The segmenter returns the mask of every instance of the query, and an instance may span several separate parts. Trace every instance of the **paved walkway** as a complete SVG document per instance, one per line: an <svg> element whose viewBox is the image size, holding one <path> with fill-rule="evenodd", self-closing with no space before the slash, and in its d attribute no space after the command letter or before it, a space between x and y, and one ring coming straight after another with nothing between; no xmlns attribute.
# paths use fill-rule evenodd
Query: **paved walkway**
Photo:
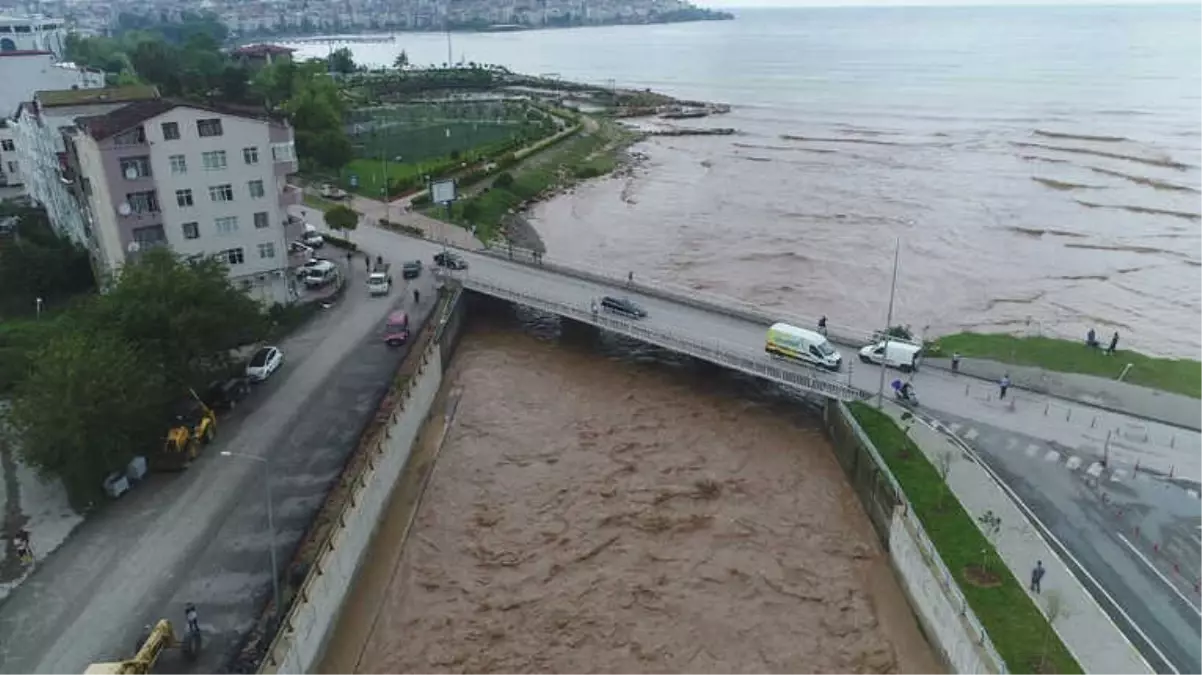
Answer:
<svg viewBox="0 0 1202 675"><path fill-rule="evenodd" d="M1042 561L1047 570L1041 594L1034 596L1035 603L1046 616L1049 596L1054 593L1060 596L1062 610L1053 627L1087 673L1153 673L1151 668L1038 533L1033 525L985 470L976 462L968 460L961 448L945 435L918 421L910 426L909 435L934 464L940 454L951 450L953 459L947 480L952 492L974 520L990 510L1004 523L995 544L1002 559L1020 583L1025 583L1036 561ZM903 410L888 403L885 411L899 421Z"/></svg>
<svg viewBox="0 0 1202 675"><path fill-rule="evenodd" d="M1087 375L1057 372L1039 368L1006 364L984 359L964 358L959 366L962 374L995 382L1008 372L1015 387L1083 403L1102 408L1193 430L1202 430L1202 401L1184 395L1161 391L1124 382ZM932 358L925 361L926 366L950 370L950 358ZM1121 358L1116 358L1116 371L1121 371L1123 364Z"/></svg>

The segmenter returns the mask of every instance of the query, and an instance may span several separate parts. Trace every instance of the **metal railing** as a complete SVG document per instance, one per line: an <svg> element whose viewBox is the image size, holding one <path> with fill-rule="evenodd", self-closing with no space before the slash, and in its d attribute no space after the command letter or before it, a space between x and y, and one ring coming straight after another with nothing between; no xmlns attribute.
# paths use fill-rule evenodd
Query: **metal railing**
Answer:
<svg viewBox="0 0 1202 675"><path fill-rule="evenodd" d="M460 271L445 274L460 281L466 288L498 298L512 301L536 309L606 329L612 332L768 380L783 386L844 401L864 400L870 397L871 393L836 380L794 371L769 363L766 356L750 357L747 348L728 344L715 340L702 341L670 330L651 328L591 311L591 307L576 306L545 299L480 280L465 272Z"/></svg>

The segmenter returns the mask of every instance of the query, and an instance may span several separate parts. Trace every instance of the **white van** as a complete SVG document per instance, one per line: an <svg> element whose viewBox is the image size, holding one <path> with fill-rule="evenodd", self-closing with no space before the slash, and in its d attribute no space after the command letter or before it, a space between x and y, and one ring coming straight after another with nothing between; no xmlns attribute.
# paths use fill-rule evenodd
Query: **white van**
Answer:
<svg viewBox="0 0 1202 675"><path fill-rule="evenodd" d="M770 356L792 359L823 368L838 371L841 366L841 355L831 344L824 335L817 332L782 323L776 323L769 328L766 341L765 350Z"/></svg>
<svg viewBox="0 0 1202 675"><path fill-rule="evenodd" d="M897 338L890 338L863 347L859 352L859 358L863 363L883 364L887 367L897 368L903 372L910 372L917 369L921 358L922 347L918 344Z"/></svg>

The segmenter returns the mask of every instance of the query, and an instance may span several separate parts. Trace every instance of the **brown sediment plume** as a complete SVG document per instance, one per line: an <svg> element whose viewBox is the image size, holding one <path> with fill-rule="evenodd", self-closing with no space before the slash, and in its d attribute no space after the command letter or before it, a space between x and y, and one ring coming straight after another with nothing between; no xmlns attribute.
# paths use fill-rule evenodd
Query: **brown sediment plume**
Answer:
<svg viewBox="0 0 1202 675"><path fill-rule="evenodd" d="M1166 157L1158 158L1153 158L1081 148L1075 148L1017 141L1011 141L1012 144L1018 147L1036 148L1053 151L1103 157L1140 163L1155 166L1175 169L1184 171L1191 166Z"/></svg>
<svg viewBox="0 0 1202 675"><path fill-rule="evenodd" d="M1192 187L1180 185L1142 176L1137 176L1107 169L1096 167L1085 167L1090 170L1097 173L1114 177L1118 177L1131 182L1152 187L1158 190L1176 191L1198 193L1198 189Z"/></svg>
<svg viewBox="0 0 1202 675"><path fill-rule="evenodd" d="M1088 208L1103 209L1114 209L1123 210L1135 213L1151 215L1161 215L1197 221L1202 219L1202 215L1194 213L1163 209L1130 205L1112 205L1102 204L1080 200L1078 198L1077 203Z"/></svg>
<svg viewBox="0 0 1202 675"><path fill-rule="evenodd" d="M1077 140L1100 142L1121 142L1131 140L1125 137L1117 136L1091 135L1055 132L1037 129L1033 133L1037 136L1051 138Z"/></svg>

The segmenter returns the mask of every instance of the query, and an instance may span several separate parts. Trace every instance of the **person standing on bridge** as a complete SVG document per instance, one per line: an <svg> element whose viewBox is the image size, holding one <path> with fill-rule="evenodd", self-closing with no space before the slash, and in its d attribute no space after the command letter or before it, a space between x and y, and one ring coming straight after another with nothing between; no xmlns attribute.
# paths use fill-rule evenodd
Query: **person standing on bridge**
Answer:
<svg viewBox="0 0 1202 675"><path fill-rule="evenodd" d="M999 400L1005 399L1007 391L1010 386L1011 382L1008 373L1005 373L999 382Z"/></svg>
<svg viewBox="0 0 1202 675"><path fill-rule="evenodd" d="M1119 339L1119 334L1116 330L1113 335L1110 342L1106 352L1109 355L1113 354L1116 350Z"/></svg>
<svg viewBox="0 0 1202 675"><path fill-rule="evenodd" d="M1037 561L1036 565L1031 572L1030 591L1037 594L1041 592L1041 581L1046 571L1041 561Z"/></svg>
<svg viewBox="0 0 1202 675"><path fill-rule="evenodd" d="M824 314L818 321L818 330L823 336L827 336L827 318Z"/></svg>
<svg viewBox="0 0 1202 675"><path fill-rule="evenodd" d="M415 288L413 291L413 295L414 301L415 306L420 304L420 290Z"/></svg>
<svg viewBox="0 0 1202 675"><path fill-rule="evenodd" d="M958 351L953 353L951 360L951 368L953 373L958 373L961 359L961 355Z"/></svg>
<svg viewBox="0 0 1202 675"><path fill-rule="evenodd" d="M628 273L628 286L633 284L633 272L631 271L629 272Z"/></svg>

